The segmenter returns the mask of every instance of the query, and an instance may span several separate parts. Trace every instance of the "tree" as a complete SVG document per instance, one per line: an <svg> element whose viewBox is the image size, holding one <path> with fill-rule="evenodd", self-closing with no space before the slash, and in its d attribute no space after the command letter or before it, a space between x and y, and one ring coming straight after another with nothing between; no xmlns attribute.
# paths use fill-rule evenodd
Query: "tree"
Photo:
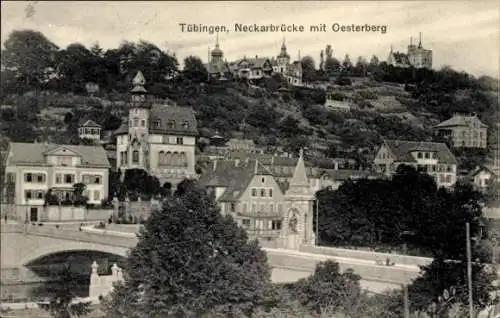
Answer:
<svg viewBox="0 0 500 318"><path fill-rule="evenodd" d="M280 134L282 137L287 138L291 137L298 133L300 130L299 124L299 120L295 118L290 115L288 115L281 121L278 128L279 128Z"/></svg>
<svg viewBox="0 0 500 318"><path fill-rule="evenodd" d="M346 54L342 63L343 72L348 73L352 70L353 66L353 65L348 54Z"/></svg>
<svg viewBox="0 0 500 318"><path fill-rule="evenodd" d="M290 284L288 288L293 296L304 306L309 310L318 313L324 312L326 310L331 313L342 312L352 317L360 317L364 310L364 298L361 291L360 282L361 276L354 274L353 270L348 270L343 273L340 272L340 268L338 263L331 261L326 261L318 264L313 275L305 279L302 279L295 283Z"/></svg>
<svg viewBox="0 0 500 318"><path fill-rule="evenodd" d="M184 62L183 77L194 82L205 82L208 77L207 71L200 58L193 56L189 56L185 58Z"/></svg>
<svg viewBox="0 0 500 318"><path fill-rule="evenodd" d="M14 70L18 78L22 79L27 85L31 85L36 82L38 86L44 72L49 67L53 67L55 55L59 48L41 33L33 30L14 30L9 35L7 39L4 43L5 48L2 52L2 65L11 70Z"/></svg>
<svg viewBox="0 0 500 318"><path fill-rule="evenodd" d="M356 64L354 68L354 73L357 75L361 76L365 76L367 68L367 62L365 58L360 56L359 56L357 60Z"/></svg>
<svg viewBox="0 0 500 318"><path fill-rule="evenodd" d="M314 82L317 78L317 72L314 59L310 56L304 56L301 61L303 73L303 80L306 82Z"/></svg>
<svg viewBox="0 0 500 318"><path fill-rule="evenodd" d="M256 241L249 242L245 231L237 226L230 216L222 216L214 202L208 198L205 190L195 186L182 193L176 194L163 205L163 211L153 211L139 235L138 244L131 251L124 269L124 283L118 285L104 302L105 309L108 317L165 317L169 316L198 317L211 312L216 312L241 316L249 315L257 307L275 304L270 279L270 271L265 254Z"/></svg>
<svg viewBox="0 0 500 318"><path fill-rule="evenodd" d="M500 184L498 181L494 180L488 184L486 191L484 195L484 199L486 206L491 207L496 207L500 204L499 200L500 192Z"/></svg>
<svg viewBox="0 0 500 318"><path fill-rule="evenodd" d="M49 312L53 317L60 318L69 318L76 315L78 317L88 315L91 311L90 306L91 302L82 302L74 303L73 301L76 297L73 291L77 290L80 284L77 277L71 269L70 265L65 265L65 266L59 275L59 284L55 287L47 287L48 292L52 294L49 303L38 303L39 307Z"/></svg>
<svg viewBox="0 0 500 318"><path fill-rule="evenodd" d="M74 201L76 204L85 204L88 200L88 198L83 196L84 190L85 192L86 187L85 183L83 183L79 182L81 183L76 183L73 185L73 189Z"/></svg>

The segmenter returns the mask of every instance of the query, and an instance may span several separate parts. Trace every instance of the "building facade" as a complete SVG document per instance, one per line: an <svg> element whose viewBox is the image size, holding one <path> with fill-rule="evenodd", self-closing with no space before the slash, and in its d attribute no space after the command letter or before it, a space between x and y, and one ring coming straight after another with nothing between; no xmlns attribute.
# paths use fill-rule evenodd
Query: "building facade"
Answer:
<svg viewBox="0 0 500 318"><path fill-rule="evenodd" d="M488 126L482 122L475 114L471 115L454 114L453 117L435 126L435 130L438 135L450 140L452 143L454 148L487 148L487 136Z"/></svg>
<svg viewBox="0 0 500 318"><path fill-rule="evenodd" d="M248 158L241 161L237 159L229 160L214 160L200 178L200 182L214 198L220 207L222 214L232 216L239 225L245 229L251 237L257 237L274 242L275 246L293 248L297 248L302 244L314 244L313 223L313 204L315 192L310 187L302 154L298 159L290 182L281 182L274 174L257 160Z"/></svg>
<svg viewBox="0 0 500 318"><path fill-rule="evenodd" d="M168 182L176 184L186 178L192 178L196 176L195 169L195 148L197 132L197 124L193 108L161 104L157 104L147 98L147 92L144 87L145 80L140 71L133 81L134 87L131 92L131 99L128 118L115 133L116 137L116 167L123 171L129 169L142 169L157 177L161 183Z"/></svg>
<svg viewBox="0 0 500 318"><path fill-rule="evenodd" d="M99 142L98 141L102 138L101 137L102 126L96 123L92 120L86 120L79 126L78 130L80 139L88 139Z"/></svg>
<svg viewBox="0 0 500 318"><path fill-rule="evenodd" d="M273 68L271 62L268 58L260 58L257 56L254 58L244 58L238 61L234 62L234 75L239 78L251 79L259 79L271 76L273 72Z"/></svg>
<svg viewBox="0 0 500 318"><path fill-rule="evenodd" d="M28 219L34 221L41 220L46 193L50 190L62 201L68 201L72 199L74 191L73 186L77 183L85 183L84 196L88 197L88 203L100 205L103 200L108 198L108 182L110 165L104 149L100 146L85 146L25 143L10 143L5 164L5 184L2 203L15 205L24 208L29 215Z"/></svg>
<svg viewBox="0 0 500 318"><path fill-rule="evenodd" d="M390 176L396 172L398 167L402 165L414 166L418 171L425 172L434 178L438 187L449 187L455 185L457 178L457 161L455 157L444 143L423 142L396 140L385 140L379 149L375 157L374 162L376 169L380 172Z"/></svg>
<svg viewBox="0 0 500 318"><path fill-rule="evenodd" d="M386 63L393 66L400 67L408 67L412 66L416 68L426 68L431 69L433 61L432 57L433 55L432 50L427 49L423 48L422 44L421 33L420 33L418 46L413 44L412 38L410 36L410 43L407 48L407 53L393 52L392 46L388 57Z"/></svg>

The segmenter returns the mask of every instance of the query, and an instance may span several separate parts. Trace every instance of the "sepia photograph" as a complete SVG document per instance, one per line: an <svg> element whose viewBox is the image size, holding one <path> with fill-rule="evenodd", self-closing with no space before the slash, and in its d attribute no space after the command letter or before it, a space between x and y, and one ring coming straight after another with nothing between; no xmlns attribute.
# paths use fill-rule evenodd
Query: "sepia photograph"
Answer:
<svg viewBox="0 0 500 318"><path fill-rule="evenodd" d="M1 1L0 169L0 317L189 318L500 318L500 2L496 0L464 1Z"/></svg>

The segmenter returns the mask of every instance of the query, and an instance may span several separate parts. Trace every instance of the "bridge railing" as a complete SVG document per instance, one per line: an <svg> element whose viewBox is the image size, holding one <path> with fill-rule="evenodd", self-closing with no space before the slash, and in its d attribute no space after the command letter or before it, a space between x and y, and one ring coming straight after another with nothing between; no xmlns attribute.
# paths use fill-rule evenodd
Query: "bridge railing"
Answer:
<svg viewBox="0 0 500 318"><path fill-rule="evenodd" d="M95 243L113 246L124 247L134 247L137 243L137 237L129 237L117 236L109 235L105 230L100 233L90 233L73 229L73 230L51 227L28 226L26 233L31 235L46 236L58 238L63 239L80 241L84 242Z"/></svg>

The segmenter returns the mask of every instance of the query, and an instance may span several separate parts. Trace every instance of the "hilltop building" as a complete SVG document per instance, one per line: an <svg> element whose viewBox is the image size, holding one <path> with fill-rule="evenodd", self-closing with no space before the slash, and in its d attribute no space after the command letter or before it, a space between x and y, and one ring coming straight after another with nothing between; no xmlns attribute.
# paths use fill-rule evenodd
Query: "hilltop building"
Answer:
<svg viewBox="0 0 500 318"><path fill-rule="evenodd" d="M410 43L407 48L407 53L393 52L392 46L388 57L386 63L389 65L400 67L408 67L412 66L416 68L425 68L432 69L432 50L427 49L423 48L422 44L421 33L420 33L418 46L414 45L410 36Z"/></svg>
<svg viewBox="0 0 500 318"><path fill-rule="evenodd" d="M489 184L496 181L497 183L499 180L499 171L495 167L486 165L482 165L477 167L467 175L467 179L473 184L476 189L483 192L486 191Z"/></svg>
<svg viewBox="0 0 500 318"><path fill-rule="evenodd" d="M2 195L2 204L15 206L17 216L27 214L27 219L33 222L39 221L47 217L44 213L45 196L49 190L62 201L67 201L73 199L74 187L75 183L84 183L86 187L83 195L89 198L88 204L99 204L108 197L109 162L104 149L100 146L84 146L31 143L18 143L10 142L5 162L5 185Z"/></svg>
<svg viewBox="0 0 500 318"><path fill-rule="evenodd" d="M280 181L273 172L255 159L237 160L214 160L200 178L200 182L214 198L220 206L222 214L232 216L239 225L246 229L251 237L265 238L276 246L297 249L303 244L314 244L315 240L313 230L313 208L314 192L310 186L301 150L300 156L297 161L291 180L287 182Z"/></svg>
<svg viewBox="0 0 500 318"><path fill-rule="evenodd" d="M438 135L450 140L455 148L487 148L487 134L488 126L482 122L475 114L469 115L454 114L453 117L435 126L435 129Z"/></svg>
<svg viewBox="0 0 500 318"><path fill-rule="evenodd" d="M434 178L438 187L449 187L455 184L457 177L457 161L455 157L444 143L426 142L395 140L385 140L379 149L374 159L374 163L378 171L389 176L393 175L401 165L406 165L415 167L418 171L425 172Z"/></svg>
<svg viewBox="0 0 500 318"><path fill-rule="evenodd" d="M234 75L239 78L251 79L260 79L264 77L268 77L272 75L273 69L271 62L268 58L260 58L256 55L255 58L247 58L245 57L235 62L231 63L231 68Z"/></svg>
<svg viewBox="0 0 500 318"><path fill-rule="evenodd" d="M82 122L78 129L80 139L89 139L97 142L100 141L101 137L102 126L98 124L92 120L89 119Z"/></svg>
<svg viewBox="0 0 500 318"><path fill-rule="evenodd" d="M210 52L210 58L209 62L205 66L210 78L223 81L231 79L232 75L229 65L223 58L224 55L222 50L220 49L218 36L217 34L216 44L215 48Z"/></svg>
<svg viewBox="0 0 500 318"><path fill-rule="evenodd" d="M168 182L176 184L186 178L191 178L195 176L195 138L198 134L196 118L192 108L154 103L154 99L147 98L147 92L144 86L145 80L140 70L133 81L133 85L129 107L128 121L124 122L115 133L116 137L116 168L122 170L133 169L144 169L150 174L156 176L161 183Z"/></svg>

